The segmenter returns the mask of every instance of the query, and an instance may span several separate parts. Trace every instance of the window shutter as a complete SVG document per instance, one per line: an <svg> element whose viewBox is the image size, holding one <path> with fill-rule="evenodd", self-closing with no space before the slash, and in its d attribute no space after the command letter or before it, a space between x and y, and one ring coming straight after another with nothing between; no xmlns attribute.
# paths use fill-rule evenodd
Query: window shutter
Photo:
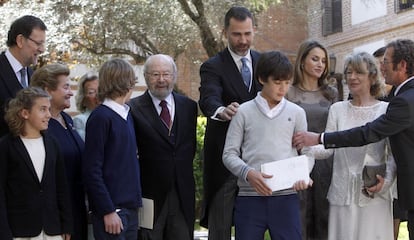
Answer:
<svg viewBox="0 0 414 240"><path fill-rule="evenodd" d="M332 32L334 33L343 31L342 30L342 7L341 0L333 0L332 11L332 20L333 18L332 25Z"/></svg>
<svg viewBox="0 0 414 240"><path fill-rule="evenodd" d="M333 33L340 32L342 31L342 1L340 0L321 0L323 13L322 16L322 36L326 36Z"/></svg>
<svg viewBox="0 0 414 240"><path fill-rule="evenodd" d="M326 36L332 33L332 4L331 0L321 0L322 2L322 13L323 11L322 18L322 35L325 36Z"/></svg>

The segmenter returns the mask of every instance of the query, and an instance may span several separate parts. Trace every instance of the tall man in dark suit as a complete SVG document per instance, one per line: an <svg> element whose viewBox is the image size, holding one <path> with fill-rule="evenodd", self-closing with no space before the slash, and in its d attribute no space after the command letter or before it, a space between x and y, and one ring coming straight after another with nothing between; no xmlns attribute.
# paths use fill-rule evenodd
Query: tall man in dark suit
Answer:
<svg viewBox="0 0 414 240"><path fill-rule="evenodd" d="M142 228L139 232L139 240L189 240L193 238L195 215L195 184L193 172L193 160L195 155L196 141L197 102L172 91L177 78L177 68L172 58L166 55L158 54L149 57L144 65L144 75L148 90L142 95L131 100L130 103L132 116L134 120L140 165L143 197L152 200L154 204L154 225L152 230Z"/></svg>
<svg viewBox="0 0 414 240"><path fill-rule="evenodd" d="M228 41L228 47L201 65L200 72L201 80L199 105L204 115L208 118L204 144L204 188L203 211L200 224L209 229L209 240L215 240L230 239L234 201L237 188L237 179L224 166L222 162L222 153L229 122L236 113L239 104L253 99L261 88L260 84L253 78L254 66L259 57L259 53L249 49L254 37L255 28L252 14L245 7L233 7L226 13L223 32Z"/></svg>
<svg viewBox="0 0 414 240"><path fill-rule="evenodd" d="M338 132L326 133L319 134L315 133L307 132L298 133L293 140L294 144L299 148L304 146L315 145L322 142L326 148L334 148L355 146L359 146L378 141L386 137L389 137L391 147L397 166L397 175L398 201L401 207L408 210L408 227L411 240L414 240L414 41L406 39L392 41L387 45L383 61L381 64L381 70L387 83L396 87L395 95L390 101L386 113L372 122L368 123L364 126Z"/></svg>
<svg viewBox="0 0 414 240"><path fill-rule="evenodd" d="M9 29L7 43L8 49L0 54L0 136L4 135L9 131L4 119L4 107L8 100L15 97L17 91L28 86L32 71L28 66L37 64L37 59L39 55L45 51L45 40L46 36L45 31L48 29L42 20L34 16L26 15L14 21Z"/></svg>

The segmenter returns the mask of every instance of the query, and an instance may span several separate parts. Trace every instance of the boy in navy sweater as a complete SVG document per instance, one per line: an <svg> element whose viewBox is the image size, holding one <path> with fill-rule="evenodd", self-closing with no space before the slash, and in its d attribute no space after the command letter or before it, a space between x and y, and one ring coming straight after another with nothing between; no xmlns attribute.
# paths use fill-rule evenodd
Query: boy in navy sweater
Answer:
<svg viewBox="0 0 414 240"><path fill-rule="evenodd" d="M98 96L102 103L91 114L86 125L85 150L83 164L83 177L87 190L90 208L92 212L92 218L93 230L95 239L137 239L138 219L138 208L142 206L141 195L140 173L133 121L130 115L129 108L125 103L129 99L136 81L135 73L131 65L122 59L112 59L103 64L99 72L99 85Z"/></svg>

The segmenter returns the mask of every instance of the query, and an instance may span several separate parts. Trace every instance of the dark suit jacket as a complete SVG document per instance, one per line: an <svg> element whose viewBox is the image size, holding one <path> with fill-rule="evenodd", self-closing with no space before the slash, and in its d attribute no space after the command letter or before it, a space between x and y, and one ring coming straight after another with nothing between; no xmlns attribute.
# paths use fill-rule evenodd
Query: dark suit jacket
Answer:
<svg viewBox="0 0 414 240"><path fill-rule="evenodd" d="M243 103L254 98L261 89L261 84L253 79L250 93L243 82L242 77L236 64L230 54L227 48L201 65L200 72L201 80L199 105L203 113L207 118L207 124L204 142L204 188L203 215L201 219L201 225L207 227L208 221L208 211L209 203L228 177L230 176L230 172L225 168L222 162L222 155L224 144L229 122L224 122L213 120L210 118L220 106L226 106L233 102ZM252 64L253 70L260 55L258 52L251 50Z"/></svg>
<svg viewBox="0 0 414 240"><path fill-rule="evenodd" d="M134 120L140 165L141 169L141 174L143 197L153 199L155 207L155 213L154 222L156 221L167 195L175 184L180 200L180 204L191 235L193 237L193 232L195 216L195 183L193 173L193 160L195 155L196 145L196 137L197 103L179 94L173 93L175 104L175 114L171 131L172 137L168 137L168 130L161 120L154 106L148 90L144 94L131 100L129 104L131 107L131 113Z"/></svg>
<svg viewBox="0 0 414 240"><path fill-rule="evenodd" d="M68 128L64 128L59 122L53 119L50 119L49 124L48 133L56 139L64 158L67 179L70 191L72 208L72 213L74 221L73 226L73 233L71 236L71 240L87 239L87 211L85 201L85 187L82 180L82 170L81 166L82 160L82 155L84 151L84 143L83 141L77 132L73 127L73 122L71 117L67 113L63 112L61 114Z"/></svg>
<svg viewBox="0 0 414 240"><path fill-rule="evenodd" d="M338 132L324 134L324 143L326 148L333 148L355 146L359 146L378 141L386 137L389 137L391 147L396 163L397 167L398 201L403 209L414 210L414 78L403 86L399 91L397 95L392 98L385 114L381 116L372 122L368 123L364 126Z"/></svg>
<svg viewBox="0 0 414 240"><path fill-rule="evenodd" d="M71 233L72 229L72 220L69 191L65 174L63 158L60 153L58 146L55 140L47 134L43 134L46 156L43 176L40 183L30 157L20 137L14 137L10 135L4 136L0 141L0 150L1 154L0 169L0 239L5 240L12 239L12 237L33 237L39 235L42 229L49 235L57 235L65 233Z"/></svg>
<svg viewBox="0 0 414 240"><path fill-rule="evenodd" d="M8 127L4 119L5 111L4 113L4 108L9 100L15 97L17 93L22 87L18 80L12 67L6 57L5 52L0 53L0 137L6 134L9 132ZM30 79L33 71L28 67L28 79Z"/></svg>

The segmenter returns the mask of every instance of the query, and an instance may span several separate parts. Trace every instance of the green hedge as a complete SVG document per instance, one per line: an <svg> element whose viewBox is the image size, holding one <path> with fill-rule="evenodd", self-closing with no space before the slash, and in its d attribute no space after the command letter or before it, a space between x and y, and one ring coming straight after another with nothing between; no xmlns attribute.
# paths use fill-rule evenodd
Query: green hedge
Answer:
<svg viewBox="0 0 414 240"><path fill-rule="evenodd" d="M196 135L197 145L195 157L193 163L193 167L196 186L196 195L195 193L196 201L196 219L199 219L201 211L201 204L203 189L203 151L204 139L205 129L207 121L206 117L200 116L197 119L197 131Z"/></svg>

